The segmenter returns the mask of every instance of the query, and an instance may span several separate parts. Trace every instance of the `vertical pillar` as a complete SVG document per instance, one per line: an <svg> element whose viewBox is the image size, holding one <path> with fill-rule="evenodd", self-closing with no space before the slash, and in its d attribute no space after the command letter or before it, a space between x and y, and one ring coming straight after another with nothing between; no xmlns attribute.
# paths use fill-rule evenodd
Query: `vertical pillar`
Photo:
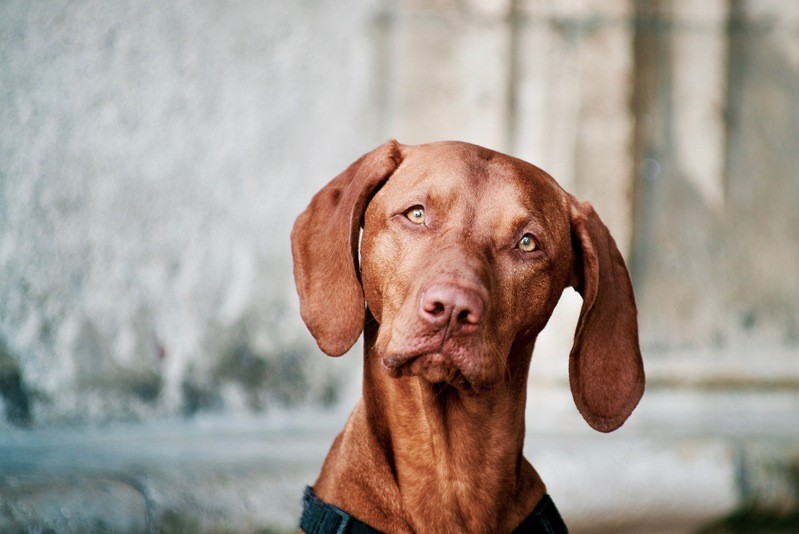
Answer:
<svg viewBox="0 0 799 534"><path fill-rule="evenodd" d="M507 150L508 116L506 112L510 71L511 42L508 21L511 0L453 2L429 0L404 0L399 2L396 26L394 64L392 86L393 93L392 128L400 142L415 143L448 139L464 140L500 150Z"/></svg>

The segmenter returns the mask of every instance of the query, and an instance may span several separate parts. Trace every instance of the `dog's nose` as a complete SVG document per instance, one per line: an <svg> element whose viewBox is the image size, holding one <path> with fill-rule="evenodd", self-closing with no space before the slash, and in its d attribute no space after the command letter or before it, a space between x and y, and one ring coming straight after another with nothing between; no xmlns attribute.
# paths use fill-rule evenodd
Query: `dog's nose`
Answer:
<svg viewBox="0 0 799 534"><path fill-rule="evenodd" d="M476 331L483 316L484 304L483 300L476 291L452 284L439 284L435 283L427 287L422 293L419 308L419 316L427 324L437 329L448 328L449 334L470 334Z"/></svg>

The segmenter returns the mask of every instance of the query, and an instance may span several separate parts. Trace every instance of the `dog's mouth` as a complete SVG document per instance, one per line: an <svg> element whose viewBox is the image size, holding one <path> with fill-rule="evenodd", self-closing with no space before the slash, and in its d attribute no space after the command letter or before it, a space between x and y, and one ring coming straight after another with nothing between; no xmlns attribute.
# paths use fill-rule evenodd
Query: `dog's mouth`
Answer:
<svg viewBox="0 0 799 534"><path fill-rule="evenodd" d="M382 359L383 368L388 375L394 378L409 376L415 376L423 379L432 384L443 384L450 385L467 394L475 394L491 388L489 383L479 377L477 373L468 369L462 362L463 358L454 356L439 350L426 352L388 355Z"/></svg>

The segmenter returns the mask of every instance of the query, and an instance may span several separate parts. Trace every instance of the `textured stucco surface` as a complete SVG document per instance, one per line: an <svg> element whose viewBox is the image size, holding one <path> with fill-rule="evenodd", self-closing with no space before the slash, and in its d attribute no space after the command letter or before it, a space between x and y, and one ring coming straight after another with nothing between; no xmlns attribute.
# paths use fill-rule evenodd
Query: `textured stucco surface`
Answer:
<svg viewBox="0 0 799 534"><path fill-rule="evenodd" d="M34 420L111 417L202 408L220 404L258 407L272 400L292 400L329 394L327 371L314 371L315 345L302 331L290 271L288 236L293 219L323 182L380 139L375 117L373 37L375 6L368 2L93 2L53 2L38 10L22 0L0 4L0 340L4 345L0 366L21 379L20 391ZM19 403L19 396L3 395L7 403Z"/></svg>
<svg viewBox="0 0 799 534"><path fill-rule="evenodd" d="M795 2L749 0L726 4L711 2L690 9L685 5L663 21L674 31L651 32L644 38L654 50L650 73L642 82L650 85L651 106L640 110L639 130L642 161L637 189L633 272L641 318L642 339L649 348L665 351L681 346L734 347L757 351L770 346L792 346L799 359L799 277L797 273L799 258L799 132L799 8Z"/></svg>
<svg viewBox="0 0 799 534"><path fill-rule="evenodd" d="M642 343L647 361L664 361L668 351L689 349L702 356L700 366L718 362L705 383L724 382L729 364L717 354L763 354L766 370L796 363L799 244L797 214L797 10L790 1L674 3L649 21L640 6L623 0L557 3L534 0L478 2L421 1L319 2L94 2L87 0L35 8L16 0L0 4L0 401L6 420L18 424L111 419L224 409L264 410L273 405L328 400L357 391L359 356L325 361L299 320L287 242L293 220L320 186L365 151L393 135L407 144L454 137L508 151L543 167L578 198L592 201L629 260L638 298ZM565 384L568 352L582 299L569 289L537 346L533 380ZM650 57L640 52L647 41L658 51Z"/></svg>

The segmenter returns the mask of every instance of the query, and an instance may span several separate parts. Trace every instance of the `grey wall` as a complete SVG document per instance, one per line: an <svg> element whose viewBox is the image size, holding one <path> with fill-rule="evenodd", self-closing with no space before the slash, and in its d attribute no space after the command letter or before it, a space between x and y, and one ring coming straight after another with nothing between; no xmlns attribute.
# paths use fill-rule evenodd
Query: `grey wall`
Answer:
<svg viewBox="0 0 799 534"><path fill-rule="evenodd" d="M360 1L243 2L61 1L34 6L24 0L0 3L0 344L0 389L7 416L19 423L128 417L218 407L261 408L271 403L330 397L332 375L315 365L317 352L299 320L290 272L288 236L293 219L320 185L382 137L376 104L375 20L377 5Z"/></svg>
<svg viewBox="0 0 799 534"><path fill-rule="evenodd" d="M359 155L390 136L409 143L456 137L506 151L539 164L582 200L592 200L630 261L639 301L642 340L654 385L659 371L677 379L692 373L661 358L680 351L705 351L708 380L744 380L749 350L773 364L760 385L766 387L799 364L799 219L799 60L798 9L792 0L739 0L638 2L597 0L555 3L545 0L477 0L161 2L148 1L31 3L9 0L0 3L0 404L5 411L0 424L46 424L155 416L210 410L266 410L275 405L331 402L355 381L343 378L359 365L357 357L334 362L321 356L299 320L290 269L288 236L292 222L317 189ZM581 300L568 292L537 349L535 375L564 386L567 354Z"/></svg>
<svg viewBox="0 0 799 534"><path fill-rule="evenodd" d="M799 342L799 103L799 9L794 3L737 0L680 12L642 12L636 44L639 61L636 80L638 131L636 142L638 166L633 272L641 311L643 338L650 348L665 351L678 347L703 346L726 350L763 351L774 345L796 347Z"/></svg>

